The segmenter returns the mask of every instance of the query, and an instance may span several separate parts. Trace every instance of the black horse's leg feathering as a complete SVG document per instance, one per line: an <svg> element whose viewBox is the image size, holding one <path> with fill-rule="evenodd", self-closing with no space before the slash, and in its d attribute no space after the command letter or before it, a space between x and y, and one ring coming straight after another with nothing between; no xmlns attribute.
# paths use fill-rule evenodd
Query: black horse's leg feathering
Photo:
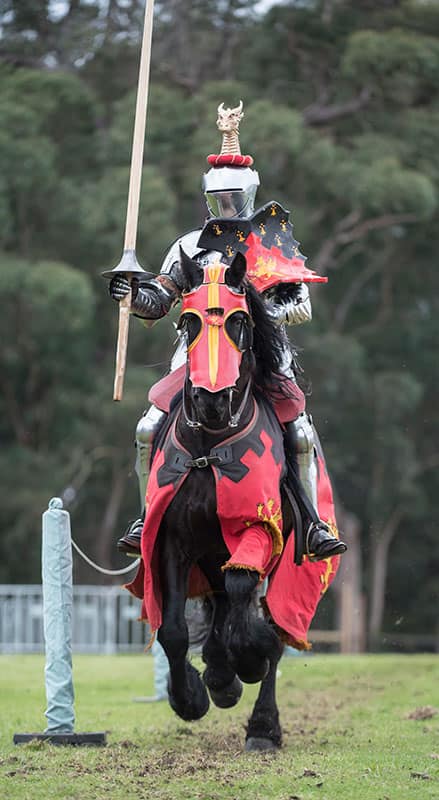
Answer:
<svg viewBox="0 0 439 800"><path fill-rule="evenodd" d="M225 590L224 574L221 570L221 562L216 558L205 556L198 563L208 579L214 593L212 597L213 611L211 626L203 647L202 655L206 668L203 675L203 680L208 689L212 700L219 708L228 708L237 704L242 694L242 684L229 662L226 648L224 644L224 627L230 608L229 600Z"/></svg>
<svg viewBox="0 0 439 800"><path fill-rule="evenodd" d="M283 651L283 648L279 640L278 648L273 650L270 656L270 665L268 673L261 684L260 691L247 727L245 750L250 751L264 751L276 749L281 746L282 736L275 693L277 666Z"/></svg>
<svg viewBox="0 0 439 800"><path fill-rule="evenodd" d="M241 680L247 683L255 683L264 679L269 672L271 654L280 647L279 639L273 630L264 619L258 618L255 603L255 591L259 581L259 576L257 572L244 569L228 569L226 572L225 585L230 604L230 611L226 621L225 630L225 644L228 651L230 663Z"/></svg>
<svg viewBox="0 0 439 800"><path fill-rule="evenodd" d="M209 706L208 694L198 672L188 661L187 654L189 643L188 630L184 612L185 608L186 588L191 561L177 548L172 530L163 524L159 533L160 551L160 576L163 600L162 623L158 635L158 640L163 647L169 661L170 673L168 681L169 702L176 714L186 721L199 719L207 713Z"/></svg>

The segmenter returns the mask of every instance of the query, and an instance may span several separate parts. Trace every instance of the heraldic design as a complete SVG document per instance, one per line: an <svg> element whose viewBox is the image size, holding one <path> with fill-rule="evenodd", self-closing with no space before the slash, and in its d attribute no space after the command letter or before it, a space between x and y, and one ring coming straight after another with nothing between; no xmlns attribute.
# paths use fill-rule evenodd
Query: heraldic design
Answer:
<svg viewBox="0 0 439 800"><path fill-rule="evenodd" d="M208 250L214 250L222 253L229 265L238 251L246 257L248 277L259 293L281 283L293 283L297 282L314 283L327 283L327 278L318 274L305 266L306 258L299 250L299 243L294 238L292 224L289 219L289 212L273 200L258 210L248 219L231 218L227 219L211 219L205 224L198 241L198 246Z"/></svg>

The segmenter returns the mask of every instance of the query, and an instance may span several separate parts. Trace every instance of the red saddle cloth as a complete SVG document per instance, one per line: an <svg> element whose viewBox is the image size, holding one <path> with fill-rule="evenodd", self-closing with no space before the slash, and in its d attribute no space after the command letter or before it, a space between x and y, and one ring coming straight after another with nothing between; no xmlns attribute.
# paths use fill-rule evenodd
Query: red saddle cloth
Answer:
<svg viewBox="0 0 439 800"><path fill-rule="evenodd" d="M230 438L223 445L229 448L228 464L208 467L214 472L217 491L217 509L223 537L230 556L223 568L246 568L258 571L262 578L269 577L265 606L286 642L299 649L310 649L307 634L318 603L335 576L339 561L337 557L313 563L306 559L300 567L294 563L294 536L290 535L284 547L282 536L279 483L284 467L284 455L277 422L268 409L255 406L255 415L244 433ZM135 579L126 588L143 601L141 617L149 623L153 632L161 626L162 597L158 571L156 539L164 513L184 482L190 470L184 465L191 457L176 438L174 420L153 462L147 489L145 522L142 535L142 561ZM332 491L322 452L316 454L318 469L318 504L320 517L336 532ZM188 597L201 596L210 591L210 586L198 567L194 567L190 576Z"/></svg>
<svg viewBox="0 0 439 800"><path fill-rule="evenodd" d="M275 622L284 641L299 650L308 650L312 648L308 640L308 632L319 603L334 579L339 565L340 555L317 562L311 562L305 555L303 562L300 566L294 563L294 536L290 535L281 556L270 577L264 604ZM319 517L328 524L332 534L338 538L332 488L323 453L318 442L316 456L318 472L317 495Z"/></svg>
<svg viewBox="0 0 439 800"><path fill-rule="evenodd" d="M285 467L282 436L275 416L268 405L254 403L253 415L245 429L229 437L222 443L215 446L209 455L218 457L220 463L205 468L213 470L216 488L216 507L222 535L230 556L223 568L243 568L258 571L262 579L272 568L283 547L280 483ZM146 495L144 528L142 534L142 561L136 578L127 588L143 600L142 617L148 620L153 631L161 626L161 590L158 573L156 539L163 516L192 469L198 469L187 464L193 458L179 441L177 433L178 411L169 421L164 440L158 448L151 469ZM189 597L211 590L198 568L193 568L190 578Z"/></svg>

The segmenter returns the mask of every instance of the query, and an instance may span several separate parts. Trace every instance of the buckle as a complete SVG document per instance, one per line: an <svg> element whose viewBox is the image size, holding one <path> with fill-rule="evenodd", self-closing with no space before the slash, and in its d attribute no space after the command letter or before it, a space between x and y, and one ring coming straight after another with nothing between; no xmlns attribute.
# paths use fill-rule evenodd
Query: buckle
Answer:
<svg viewBox="0 0 439 800"><path fill-rule="evenodd" d="M204 456L200 457L192 460L191 465L191 466L196 467L200 469L205 468L209 466L209 462L208 457Z"/></svg>
<svg viewBox="0 0 439 800"><path fill-rule="evenodd" d="M213 454L215 455L204 456L189 460L185 464L185 468L190 468L195 467L200 469L205 468L211 465L218 465L222 463L222 459L220 455Z"/></svg>

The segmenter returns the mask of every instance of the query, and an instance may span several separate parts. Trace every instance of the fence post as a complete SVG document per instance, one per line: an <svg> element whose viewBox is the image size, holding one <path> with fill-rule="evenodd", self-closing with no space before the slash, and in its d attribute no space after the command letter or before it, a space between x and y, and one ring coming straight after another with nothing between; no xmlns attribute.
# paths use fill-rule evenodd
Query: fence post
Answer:
<svg viewBox="0 0 439 800"><path fill-rule="evenodd" d="M72 606L73 600L72 577L72 557L70 519L68 512L62 509L62 500L54 497L49 503L49 509L43 513L42 566L44 623L45 651L46 655L45 676L47 707L45 714L48 723L45 733L72 733L74 728L74 692L72 674Z"/></svg>
<svg viewBox="0 0 439 800"><path fill-rule="evenodd" d="M93 745L102 745L106 743L106 734L102 732L74 734L74 694L72 674L72 611L73 599L72 576L72 552L70 522L70 515L64 510L61 498L52 498L49 503L49 509L43 513L42 568L45 646L46 652L45 681L47 704L45 715L48 723L44 733L14 734L14 744L21 744L34 739L50 740L52 744Z"/></svg>

